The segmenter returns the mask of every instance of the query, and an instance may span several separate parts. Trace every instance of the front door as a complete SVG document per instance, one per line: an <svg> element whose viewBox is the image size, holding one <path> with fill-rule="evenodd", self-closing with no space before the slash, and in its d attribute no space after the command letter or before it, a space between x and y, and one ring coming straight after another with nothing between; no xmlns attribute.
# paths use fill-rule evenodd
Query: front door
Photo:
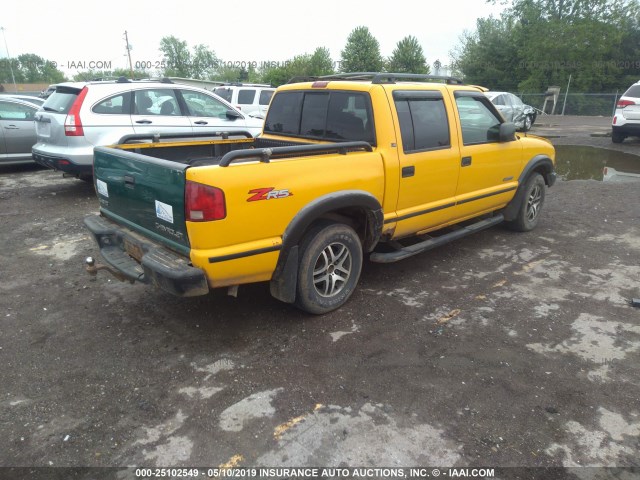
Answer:
<svg viewBox="0 0 640 480"><path fill-rule="evenodd" d="M455 98L460 118L462 134L460 141L461 169L456 193L457 213L458 218L471 216L503 207L511 199L518 185L518 176L522 167L522 144L517 138L511 141L499 142L499 131L502 120L486 96L478 92L456 91Z"/></svg>

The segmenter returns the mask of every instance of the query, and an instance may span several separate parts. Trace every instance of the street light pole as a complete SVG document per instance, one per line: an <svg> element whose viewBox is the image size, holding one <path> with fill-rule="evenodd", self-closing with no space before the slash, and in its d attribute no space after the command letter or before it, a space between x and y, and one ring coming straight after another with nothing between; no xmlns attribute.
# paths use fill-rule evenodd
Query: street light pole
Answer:
<svg viewBox="0 0 640 480"><path fill-rule="evenodd" d="M2 32L4 40L5 47L7 54L8 61L11 74L12 80L14 87L14 92L17 93L17 87L13 71L11 59L8 48L6 40L5 30L4 27L0 27L0 29Z"/></svg>

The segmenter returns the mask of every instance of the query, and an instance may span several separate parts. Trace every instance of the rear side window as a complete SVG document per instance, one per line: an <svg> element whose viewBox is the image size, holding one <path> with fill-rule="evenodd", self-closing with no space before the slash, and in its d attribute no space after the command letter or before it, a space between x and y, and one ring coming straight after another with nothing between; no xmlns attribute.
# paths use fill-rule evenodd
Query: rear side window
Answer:
<svg viewBox="0 0 640 480"><path fill-rule="evenodd" d="M92 110L93 112L98 114L127 115L130 113L130 92L120 94L110 97L101 101L94 106Z"/></svg>
<svg viewBox="0 0 640 480"><path fill-rule="evenodd" d="M300 136L300 118L302 106L303 92L285 92L275 96L271 105L265 122L264 131L279 134L284 134Z"/></svg>
<svg viewBox="0 0 640 480"><path fill-rule="evenodd" d="M259 105L269 105L269 103L273 95L274 91L272 90L262 90L260 94L259 101Z"/></svg>
<svg viewBox="0 0 640 480"><path fill-rule="evenodd" d="M67 114L79 94L81 90L61 87L58 87L54 93L50 95L44 104L43 107L45 111Z"/></svg>
<svg viewBox="0 0 640 480"><path fill-rule="evenodd" d="M256 90L252 89L243 89L238 91L238 99L237 103L240 104L253 104L256 93Z"/></svg>
<svg viewBox="0 0 640 480"><path fill-rule="evenodd" d="M309 91L307 92L281 92L274 96L268 111L264 129L265 133L285 134L310 138L338 141L368 141L371 145L375 143L374 127L370 99L367 94L359 92L331 91Z"/></svg>
<svg viewBox="0 0 640 480"><path fill-rule="evenodd" d="M443 99L440 92L407 92L394 92L394 100L399 119L404 152L406 153L446 148L450 148L450 135L447 114Z"/></svg>

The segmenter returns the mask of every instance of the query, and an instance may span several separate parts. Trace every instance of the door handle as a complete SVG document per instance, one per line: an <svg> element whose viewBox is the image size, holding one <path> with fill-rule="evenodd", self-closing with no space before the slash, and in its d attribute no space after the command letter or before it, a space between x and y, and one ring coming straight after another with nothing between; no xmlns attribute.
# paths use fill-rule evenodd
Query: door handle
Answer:
<svg viewBox="0 0 640 480"><path fill-rule="evenodd" d="M470 156L466 157L463 157L461 160L461 167L470 166L472 162L472 157Z"/></svg>
<svg viewBox="0 0 640 480"><path fill-rule="evenodd" d="M15 125L9 125L5 126L5 129L19 129L19 127Z"/></svg>
<svg viewBox="0 0 640 480"><path fill-rule="evenodd" d="M402 178L404 178L411 177L415 175L415 166L408 166L402 168Z"/></svg>
<svg viewBox="0 0 640 480"><path fill-rule="evenodd" d="M195 121L194 123L198 125L206 125L209 123L205 121Z"/></svg>
<svg viewBox="0 0 640 480"><path fill-rule="evenodd" d="M137 120L136 123L141 124L150 124L153 122L149 120L144 119L146 120Z"/></svg>

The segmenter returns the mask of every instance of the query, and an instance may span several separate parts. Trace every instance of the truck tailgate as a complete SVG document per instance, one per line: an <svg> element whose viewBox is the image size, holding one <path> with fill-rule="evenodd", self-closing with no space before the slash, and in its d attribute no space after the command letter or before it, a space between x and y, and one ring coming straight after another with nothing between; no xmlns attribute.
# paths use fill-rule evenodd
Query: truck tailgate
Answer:
<svg viewBox="0 0 640 480"><path fill-rule="evenodd" d="M188 165L142 155L110 147L95 147L94 152L94 181L101 207L102 214L187 256L190 248L186 230L184 201L185 183L185 173Z"/></svg>

